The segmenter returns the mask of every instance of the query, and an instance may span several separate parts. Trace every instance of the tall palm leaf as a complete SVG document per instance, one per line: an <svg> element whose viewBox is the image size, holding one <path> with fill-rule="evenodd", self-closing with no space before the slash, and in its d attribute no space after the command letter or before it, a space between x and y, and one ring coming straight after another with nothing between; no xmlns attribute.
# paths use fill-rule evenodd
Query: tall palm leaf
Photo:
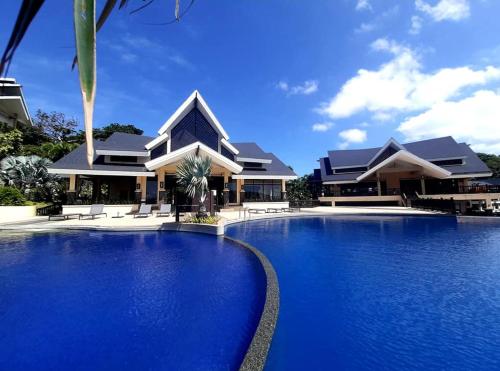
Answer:
<svg viewBox="0 0 500 371"><path fill-rule="evenodd" d="M211 174L211 166L212 162L209 157L204 157L193 155L187 157L178 165L176 173L178 183L185 188L185 192L187 196L199 202L200 210L203 215L206 211L204 204L208 191L208 178Z"/></svg>
<svg viewBox="0 0 500 371"><path fill-rule="evenodd" d="M94 155L92 131L96 84L96 36L95 13L95 0L74 0L74 18L77 58L79 62L78 67L83 103L85 132L86 136L87 152L87 159L88 165L92 168Z"/></svg>

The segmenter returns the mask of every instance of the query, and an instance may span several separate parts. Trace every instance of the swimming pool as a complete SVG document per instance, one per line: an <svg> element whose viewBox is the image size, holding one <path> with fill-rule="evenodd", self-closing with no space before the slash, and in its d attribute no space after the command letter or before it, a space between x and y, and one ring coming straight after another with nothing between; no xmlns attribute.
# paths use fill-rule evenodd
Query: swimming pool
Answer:
<svg viewBox="0 0 500 371"><path fill-rule="evenodd" d="M227 234L255 245L268 257L276 270L280 286L281 302L277 327L266 366L267 370L466 370L487 370L500 369L500 244L500 224L462 223L451 217L349 217L343 216L279 219L238 224L228 227Z"/></svg>
<svg viewBox="0 0 500 371"><path fill-rule="evenodd" d="M251 252L239 246L212 236L185 233L153 232L121 233L80 232L76 233L59 233L0 235L0 370L29 369L237 369L242 361L259 321L265 298L266 277L260 262Z"/></svg>

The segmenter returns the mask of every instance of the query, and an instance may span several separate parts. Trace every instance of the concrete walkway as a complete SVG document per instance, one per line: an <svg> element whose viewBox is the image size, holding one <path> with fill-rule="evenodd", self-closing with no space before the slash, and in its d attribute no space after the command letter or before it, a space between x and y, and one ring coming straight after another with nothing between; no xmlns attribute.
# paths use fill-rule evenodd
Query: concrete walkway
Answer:
<svg viewBox="0 0 500 371"><path fill-rule="evenodd" d="M78 218L74 218L66 220L52 221L48 221L48 217L36 217L4 223L0 223L0 229L9 230L32 230L55 229L86 229L84 228L96 229L117 230L124 231L128 230L149 229L153 230L160 229L164 223L173 224L175 220L174 216L168 217L162 217L150 216L146 218L135 218L131 215L126 215L122 218L102 217L98 217L94 219L78 220ZM401 207L317 207L315 208L305 208L293 213L249 214L242 211L222 211L219 215L221 218L219 224L224 225L242 221L264 219L305 216L324 215L426 215L435 215L435 213L407 208Z"/></svg>

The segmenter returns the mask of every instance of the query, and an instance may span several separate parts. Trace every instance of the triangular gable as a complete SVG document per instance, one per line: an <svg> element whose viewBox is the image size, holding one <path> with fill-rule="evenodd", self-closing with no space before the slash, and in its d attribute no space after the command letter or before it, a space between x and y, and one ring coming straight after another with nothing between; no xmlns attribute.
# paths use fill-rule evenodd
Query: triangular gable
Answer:
<svg viewBox="0 0 500 371"><path fill-rule="evenodd" d="M394 154L376 165L366 172L356 178L358 182L369 177L371 175L375 173L384 167L389 165L397 160L419 166L421 167L430 175L437 178L442 179L449 177L452 173L434 164L411 153L405 150L400 150Z"/></svg>
<svg viewBox="0 0 500 371"><path fill-rule="evenodd" d="M390 138L387 142L372 158L368 163L368 166L373 166L381 162L390 157L400 150L405 150L405 147L398 142L393 138Z"/></svg>
<svg viewBox="0 0 500 371"><path fill-rule="evenodd" d="M213 163L225 168L236 174L240 173L243 169L243 167L200 142L196 142L189 145L149 161L145 163L145 167L150 171L155 170L163 166L180 161L188 155L197 153L212 158Z"/></svg>
<svg viewBox="0 0 500 371"><path fill-rule="evenodd" d="M158 133L161 135L165 134L168 130L178 124L192 109L196 107L203 115L206 119L223 138L227 140L230 138L218 120L212 112L207 104L199 92L196 89L179 107L169 119L165 123L159 130Z"/></svg>

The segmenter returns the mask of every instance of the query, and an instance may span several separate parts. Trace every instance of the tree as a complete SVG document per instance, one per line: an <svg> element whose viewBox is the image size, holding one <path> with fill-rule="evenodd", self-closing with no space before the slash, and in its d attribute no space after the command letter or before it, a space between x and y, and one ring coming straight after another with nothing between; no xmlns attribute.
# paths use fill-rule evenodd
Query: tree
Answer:
<svg viewBox="0 0 500 371"><path fill-rule="evenodd" d="M38 109L33 119L33 128L26 128L26 135L25 144L40 144L46 142L66 142L68 141L77 134L76 129L78 126L78 121L73 118L67 118L64 113L54 112L47 113L39 109ZM31 140L31 143L27 142Z"/></svg>
<svg viewBox="0 0 500 371"><path fill-rule="evenodd" d="M0 159L5 157L5 156L18 154L22 149L22 139L23 137L22 132L16 129L12 129L4 132L0 132Z"/></svg>
<svg viewBox="0 0 500 371"><path fill-rule="evenodd" d="M73 0L74 7L73 16L76 45L76 56L72 65L78 64L78 70L83 103L85 135L87 146L87 160L90 167L92 167L94 153L92 135L94 103L95 103L97 69L96 64L96 33L102 27L117 4L118 0L107 0L104 5L96 24L96 0ZM46 0L23 0L16 21L5 50L0 61L0 75L4 74L8 68L16 51L31 23L43 5ZM180 20L181 14L185 14L195 0L191 0L186 10L181 13L180 8L180 0L175 0L175 20ZM136 8L132 13L137 12L154 2L150 1ZM119 9L123 8L131 0L119 0Z"/></svg>
<svg viewBox="0 0 500 371"><path fill-rule="evenodd" d="M126 124L112 123L100 128L93 129L93 137L98 140L105 140L110 137L113 133L117 132L133 134L138 135L142 135L144 131L131 124ZM79 131L76 136L72 138L72 141L79 143L83 143L85 140L85 131Z"/></svg>
<svg viewBox="0 0 500 371"><path fill-rule="evenodd" d="M0 182L2 185L14 187L18 189L31 201L48 201L53 200L59 197L61 189L58 176L48 173L47 166L51 164L51 161L37 156L9 156L0 161Z"/></svg>
<svg viewBox="0 0 500 371"><path fill-rule="evenodd" d="M211 174L211 166L212 162L209 157L202 157L194 155L190 155L185 158L177 168L176 174L178 184L184 187L187 196L198 202L199 206L198 216L206 216L206 208L204 204L208 190L208 178Z"/></svg>
<svg viewBox="0 0 500 371"><path fill-rule="evenodd" d="M293 180L292 180L287 183L287 198L291 201L296 201L309 200L313 197L309 188L309 175L306 175Z"/></svg>
<svg viewBox="0 0 500 371"><path fill-rule="evenodd" d="M477 153L478 157L489 167L493 174L493 177L500 177L500 156L498 155L481 153Z"/></svg>

